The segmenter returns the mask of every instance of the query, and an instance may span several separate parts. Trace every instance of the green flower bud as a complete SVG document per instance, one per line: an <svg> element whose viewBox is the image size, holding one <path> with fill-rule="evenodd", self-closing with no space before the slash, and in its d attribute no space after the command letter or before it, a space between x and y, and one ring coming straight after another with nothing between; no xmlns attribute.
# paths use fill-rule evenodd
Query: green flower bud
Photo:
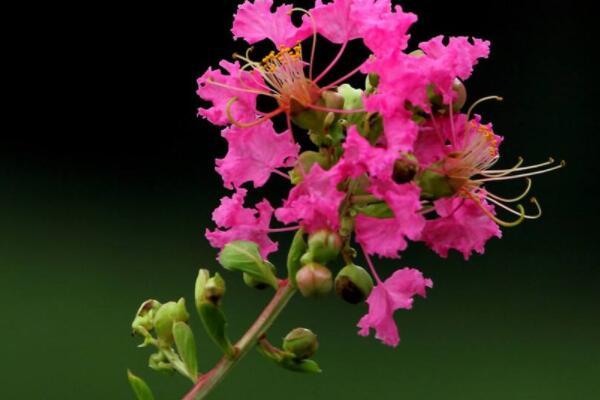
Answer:
<svg viewBox="0 0 600 400"><path fill-rule="evenodd" d="M331 271L324 266L320 264L312 262L302 267L296 274L296 280L298 288L304 297L321 296L328 294L331 290L333 285Z"/></svg>
<svg viewBox="0 0 600 400"><path fill-rule="evenodd" d="M373 280L367 271L363 268L354 264L348 264L338 274L335 280L335 290L339 297L351 304L357 304L363 302L369 295L373 287Z"/></svg>
<svg viewBox="0 0 600 400"><path fill-rule="evenodd" d="M318 342L317 337L311 330L304 328L296 328L289 332L285 337L283 341L283 349L288 352L292 353L296 359L306 359L314 355L318 347Z"/></svg>
<svg viewBox="0 0 600 400"><path fill-rule="evenodd" d="M453 103L453 110L456 112L460 111L465 104L467 100L467 93L465 85L458 79L455 79L453 86L453 90L457 93L457 97Z"/></svg>
<svg viewBox="0 0 600 400"><path fill-rule="evenodd" d="M154 324L153 320L156 312L162 304L154 299L149 299L141 304L131 325L134 334L139 334L143 336L149 336L149 332L154 328Z"/></svg>
<svg viewBox="0 0 600 400"><path fill-rule="evenodd" d="M308 253L310 253L313 261L325 263L334 259L337 257L342 247L342 241L338 233L327 230L319 230L308 237Z"/></svg>
<svg viewBox="0 0 600 400"><path fill-rule="evenodd" d="M166 343L173 343L172 327L175 322L181 321L185 322L190 318L185 306L185 299L181 298L178 302L171 301L164 304L157 310L154 319L154 327L157 337Z"/></svg>
<svg viewBox="0 0 600 400"><path fill-rule="evenodd" d="M297 184L301 182L304 175L308 174L314 164L319 164L322 168L327 169L328 167L328 162L325 156L319 152L311 151L306 151L300 154L296 165L290 174L293 184Z"/></svg>
<svg viewBox="0 0 600 400"><path fill-rule="evenodd" d="M271 267L272 265L263 259L261 255L257 244L249 241L232 241L225 246L221 251L219 257L219 261L224 268L233 271L237 271L248 274L259 281L268 283L272 287L278 289L278 281Z"/></svg>

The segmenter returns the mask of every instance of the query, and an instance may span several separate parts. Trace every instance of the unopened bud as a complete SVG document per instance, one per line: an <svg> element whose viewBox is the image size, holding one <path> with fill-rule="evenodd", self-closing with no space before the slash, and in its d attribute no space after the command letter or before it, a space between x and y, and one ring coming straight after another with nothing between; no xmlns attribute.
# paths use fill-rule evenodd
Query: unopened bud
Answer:
<svg viewBox="0 0 600 400"><path fill-rule="evenodd" d="M172 327L175 322L181 321L185 322L190 318L185 306L185 299L181 298L178 302L171 301L164 304L157 310L154 319L154 327L157 337L167 343L173 342Z"/></svg>
<svg viewBox="0 0 600 400"><path fill-rule="evenodd" d="M325 230L320 230L310 235L308 239L308 251L311 255L312 260L319 262L325 263L334 259L337 257L342 247L342 240L338 233L329 231L324 229Z"/></svg>
<svg viewBox="0 0 600 400"><path fill-rule="evenodd" d="M302 267L296 274L296 280L298 288L304 297L321 296L328 294L331 290L333 285L331 271L323 265L313 262L312 262Z"/></svg>
<svg viewBox="0 0 600 400"><path fill-rule="evenodd" d="M418 170L418 165L413 156L412 159L406 157L397 159L394 163L392 178L396 183L400 184L407 183L412 181Z"/></svg>
<svg viewBox="0 0 600 400"><path fill-rule="evenodd" d="M455 79L453 85L453 89L457 94L457 96L453 103L453 111L458 112L465 104L467 100L467 93L465 85L458 79Z"/></svg>
<svg viewBox="0 0 600 400"><path fill-rule="evenodd" d="M134 333L137 333L143 336L148 336L150 331L154 328L154 322L153 324L154 315L161 305L161 303L153 299L150 299L141 304L138 310L134 319L131 326Z"/></svg>
<svg viewBox="0 0 600 400"><path fill-rule="evenodd" d="M364 301L369 295L373 287L373 280L367 271L362 267L352 264L348 264L338 274L335 280L335 290L339 297L351 304L357 304Z"/></svg>
<svg viewBox="0 0 600 400"><path fill-rule="evenodd" d="M314 355L318 347L318 342L317 337L311 330L304 328L296 328L289 332L285 337L283 341L283 349L288 352L292 353L298 359L305 359Z"/></svg>

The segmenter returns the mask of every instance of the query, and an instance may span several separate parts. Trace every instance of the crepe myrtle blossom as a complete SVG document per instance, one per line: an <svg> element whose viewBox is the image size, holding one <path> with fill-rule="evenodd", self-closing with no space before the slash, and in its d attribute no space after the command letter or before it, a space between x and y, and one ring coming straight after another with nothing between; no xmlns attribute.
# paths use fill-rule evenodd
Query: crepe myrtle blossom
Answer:
<svg viewBox="0 0 600 400"><path fill-rule="evenodd" d="M346 266L344 276L336 280L336 291L351 299L367 299L368 313L358 322L359 334L365 336L374 330L376 338L394 347L400 340L393 316L397 309L411 309L415 295L424 296L433 283L415 268L398 269L386 281L379 278L370 256L398 259L412 242L421 241L443 258L453 249L468 259L474 253L483 254L488 240L502 237L502 229L542 216L538 200L531 198L530 213L520 204L532 187L531 177L563 167L552 160L524 167L522 158L512 167L497 168L503 138L473 110L483 101L500 98L493 95L473 102L467 111L462 111L467 102L466 82L477 64L490 56L490 42L478 38L438 36L409 47L409 29L418 17L387 0L315 0L313 9L299 9L290 4L274 5L272 0L246 0L239 6L233 20L232 35L250 45L266 40L274 49L254 60L251 47L231 61L221 60L218 70L209 68L198 80L198 96L207 103L197 110L199 115L220 128L229 148L225 156L216 161L216 171L222 176L225 187L235 192L223 198L212 216L217 228L205 232L212 247L222 249L234 241L252 241L264 259L279 248L272 234L297 231L308 239L306 252L293 258L303 270L301 282L290 276L290 284L331 287L331 274L317 274L328 282L312 282L315 271ZM244 205L250 182L253 189L265 187L273 174L292 187L284 199L261 200L253 209ZM332 75L351 41L359 42L371 53L367 58L354 60L354 65L344 65L345 76L325 80ZM510 197L498 195L494 183L516 179L526 184L520 195ZM319 45L324 39L338 46L332 54L317 54L330 62L317 74L313 67ZM354 246L363 251L375 283L364 281L369 274L352 262L359 255ZM346 81L361 72L367 80L364 88L352 88ZM274 99L275 108L262 112L256 104L261 96ZM288 129L275 129L279 119ZM298 143L311 141L311 146L303 149ZM292 19L293 12L301 16L296 24ZM315 293L309 287L301 293Z"/></svg>

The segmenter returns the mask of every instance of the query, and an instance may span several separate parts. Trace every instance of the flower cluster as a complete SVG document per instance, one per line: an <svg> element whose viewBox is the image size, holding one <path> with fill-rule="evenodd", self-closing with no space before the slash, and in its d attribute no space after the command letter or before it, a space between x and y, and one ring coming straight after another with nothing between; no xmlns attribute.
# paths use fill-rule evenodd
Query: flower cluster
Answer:
<svg viewBox="0 0 600 400"><path fill-rule="evenodd" d="M538 202L531 197L531 214L518 202L526 197L532 184L529 177L564 166L552 160L524 167L521 159L511 168L495 168L503 138L473 110L478 103L500 97L481 98L464 111L467 95L465 84L477 63L489 55L489 41L464 37L435 37L409 50L409 29L418 17L387 0L316 0L313 9L299 9L287 4L275 7L272 0L246 0L235 13L232 31L235 39L243 39L248 45L267 40L273 44L273 51L254 61L250 49L231 61L221 61L219 69L209 69L198 79L198 96L207 103L198 114L223 129L221 134L229 144L227 155L216 161L216 169L232 194L223 198L212 216L218 228L205 232L212 246L221 249L233 241L254 241L265 259L279 247L270 235L280 232L299 231L308 237L308 249L301 259L301 270L292 278L304 294L322 294L333 288L328 263L333 269L339 257L346 265L335 279L335 291L348 300L366 299L369 311L358 323L359 335L368 335L372 328L378 339L393 347L400 339L393 315L396 309L411 309L415 295L423 297L434 284L415 268L400 268L385 280L379 278L370 256L399 258L410 242L421 241L443 258L453 249L468 259L474 252L483 253L487 240L501 236L501 229L542 215ZM271 179L287 179L291 187L287 198L272 205L266 198L254 206L244 205L247 190L264 186ZM366 59L357 61L348 75L329 79L351 41L360 41L372 54ZM326 40L340 46L327 67L317 72L313 68L318 40ZM522 180L526 187L520 195L509 199L493 193L490 187L495 181ZM353 246L363 251L370 274L353 263L358 254ZM345 82L359 74L365 75L365 88L354 88ZM259 109L258 97L272 98L273 110ZM313 148L303 150L295 140L303 135L309 137ZM301 13L301 23L292 22L292 13ZM499 214L514 215L509 221Z"/></svg>

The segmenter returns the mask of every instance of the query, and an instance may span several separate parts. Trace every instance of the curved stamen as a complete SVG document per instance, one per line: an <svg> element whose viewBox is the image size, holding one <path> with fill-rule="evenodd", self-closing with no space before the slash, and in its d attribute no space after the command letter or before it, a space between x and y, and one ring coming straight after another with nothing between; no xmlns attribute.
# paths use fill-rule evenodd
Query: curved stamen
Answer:
<svg viewBox="0 0 600 400"><path fill-rule="evenodd" d="M309 79L312 80L313 74L313 63L316 49L317 37L317 30L316 23L313 16L309 11L302 8L293 8L290 12L298 11L303 13L309 17L311 21L312 31L312 43L310 59L309 66Z"/></svg>
<svg viewBox="0 0 600 400"><path fill-rule="evenodd" d="M330 108L326 107L318 106L314 104L307 104L306 107L316 110L325 112L329 112L341 114L351 114L356 113L365 112L365 109L349 109L351 110L338 109Z"/></svg>
<svg viewBox="0 0 600 400"><path fill-rule="evenodd" d="M314 83L318 83L337 63L343 54L347 46L348 42L347 38L341 46L338 52L334 58L326 68L315 78Z"/></svg>
<svg viewBox="0 0 600 400"><path fill-rule="evenodd" d="M230 123L238 127L243 128L247 128L251 127L256 126L272 118L277 115L278 115L284 111L282 108L278 108L271 112L265 114L261 117L251 122L247 123L240 122L235 119L232 113L231 107L238 99L237 97L233 97L227 102L226 109L226 114Z"/></svg>
<svg viewBox="0 0 600 400"><path fill-rule="evenodd" d="M286 179L287 180L291 180L290 176L287 174L275 168L271 170L271 172L276 174Z"/></svg>
<svg viewBox="0 0 600 400"><path fill-rule="evenodd" d="M479 208L491 219L496 223L501 226L506 227L513 227L518 225L524 221L525 217L525 210L521 204L517 204L517 208L519 211L519 217L517 220L509 222L501 220L489 211L481 202L475 195L468 191L463 191L463 193L467 195L470 199L474 201Z"/></svg>
<svg viewBox="0 0 600 400"><path fill-rule="evenodd" d="M531 165L525 167L515 168L500 170L487 170L486 173L490 173L491 172L492 174L499 173L503 173L507 171L513 172L514 171L520 171L529 170L553 164L556 161L551 157L549 157L548 161L542 163ZM521 156L519 159L522 160Z"/></svg>
<svg viewBox="0 0 600 400"><path fill-rule="evenodd" d="M559 165L549 168L543 170L514 175L500 176L485 178L473 180L473 182L479 183L484 182L495 181L508 180L527 177L542 174L565 167L566 163L563 159Z"/></svg>
<svg viewBox="0 0 600 400"><path fill-rule="evenodd" d="M214 81L211 79L207 79L206 83L216 86L231 90L243 92L256 94L268 96L275 97L272 93L265 92L257 90L243 88L232 86Z"/></svg>
<svg viewBox="0 0 600 400"><path fill-rule="evenodd" d="M516 202L519 201L525 197L529 192L532 186L532 179L528 178L525 178L527 183L527 187L526 188L521 194L516 197L512 198L504 198L494 194L487 191L487 195L499 201L510 203Z"/></svg>
<svg viewBox="0 0 600 400"><path fill-rule="evenodd" d="M467 112L467 120L471 120L471 115L475 108L480 104L486 101L492 100L503 101L503 98L499 96L490 96L484 97L474 102L469 108Z"/></svg>
<svg viewBox="0 0 600 400"><path fill-rule="evenodd" d="M518 170L521 165L523 164L524 160L522 157L518 157L518 160L516 164L512 167L507 169L499 170L489 170L489 169L484 172L482 171L480 175L488 177L495 177L504 176Z"/></svg>
<svg viewBox="0 0 600 400"><path fill-rule="evenodd" d="M529 219L536 219L540 218L542 214L541 207L538 201L533 196L530 200L530 202L536 205L537 210L537 214L533 215L524 214L522 218ZM501 202L489 197L486 197L489 201L493 203L507 211L515 215L519 216L522 214L502 203ZM519 206L518 204L517 207Z"/></svg>

